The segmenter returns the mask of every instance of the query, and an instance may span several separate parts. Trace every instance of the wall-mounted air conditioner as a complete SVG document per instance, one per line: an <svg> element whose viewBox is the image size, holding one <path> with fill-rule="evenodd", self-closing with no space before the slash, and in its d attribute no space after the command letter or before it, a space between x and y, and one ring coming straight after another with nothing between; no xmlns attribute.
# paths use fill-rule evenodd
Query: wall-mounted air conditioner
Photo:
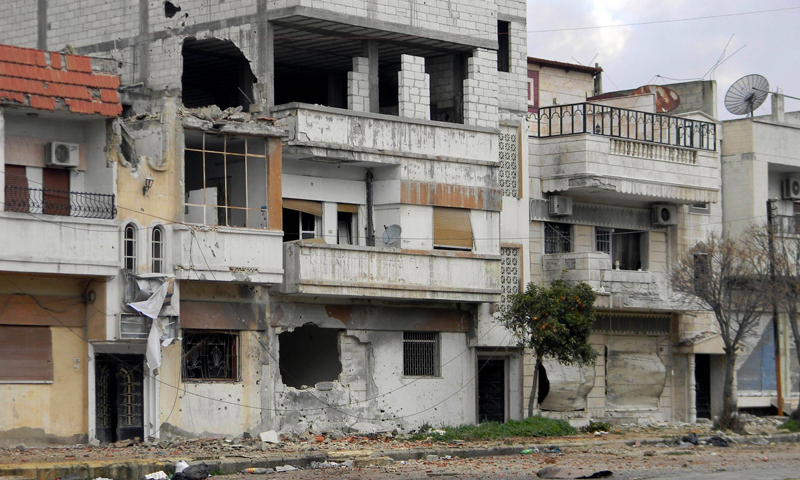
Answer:
<svg viewBox="0 0 800 480"><path fill-rule="evenodd" d="M572 215L572 198L568 197L560 196L550 196L548 200L549 205L548 210L549 215L554 216L567 216Z"/></svg>
<svg viewBox="0 0 800 480"><path fill-rule="evenodd" d="M677 225L677 207L674 205L662 204L658 204L652 206L652 223L658 226Z"/></svg>
<svg viewBox="0 0 800 480"><path fill-rule="evenodd" d="M800 177L788 177L783 180L782 187L782 195L783 199L792 200L800 200Z"/></svg>
<svg viewBox="0 0 800 480"><path fill-rule="evenodd" d="M58 142L51 142L46 144L45 159L46 167L69 168L76 168L79 164L79 145L77 144Z"/></svg>

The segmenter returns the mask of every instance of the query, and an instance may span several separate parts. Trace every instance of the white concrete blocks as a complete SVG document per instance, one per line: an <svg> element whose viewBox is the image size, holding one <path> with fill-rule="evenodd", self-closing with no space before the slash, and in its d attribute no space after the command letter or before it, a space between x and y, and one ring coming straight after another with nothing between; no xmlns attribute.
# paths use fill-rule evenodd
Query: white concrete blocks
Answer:
<svg viewBox="0 0 800 480"><path fill-rule="evenodd" d="M425 73L425 58L408 55L405 54L401 56L401 69L398 73L399 116L403 117L423 119L430 119L430 76Z"/></svg>
<svg viewBox="0 0 800 480"><path fill-rule="evenodd" d="M353 70L347 74L347 85L348 91L347 95L348 103L348 109L361 112L368 112L370 103L369 96L369 59L365 57L355 57L353 60Z"/></svg>
<svg viewBox="0 0 800 480"><path fill-rule="evenodd" d="M497 127L499 118L498 111L498 78L496 52L488 49L475 49L473 57L468 60L467 77L464 81L464 124L486 127Z"/></svg>

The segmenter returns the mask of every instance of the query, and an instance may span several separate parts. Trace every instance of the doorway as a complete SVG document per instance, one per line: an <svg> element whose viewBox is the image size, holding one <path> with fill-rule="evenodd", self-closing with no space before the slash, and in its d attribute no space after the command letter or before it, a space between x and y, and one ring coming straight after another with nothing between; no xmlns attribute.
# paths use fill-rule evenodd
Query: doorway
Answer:
<svg viewBox="0 0 800 480"><path fill-rule="evenodd" d="M506 410L505 406L506 394L506 359L478 358L478 419L479 423L492 421L502 423L506 421Z"/></svg>
<svg viewBox="0 0 800 480"><path fill-rule="evenodd" d="M695 396L696 414L697 418L702 418L711 419L711 363L710 355L706 354L696 354L695 359L695 381L696 389Z"/></svg>
<svg viewBox="0 0 800 480"><path fill-rule="evenodd" d="M95 369L95 394L96 438L102 443L111 443L121 440L144 438L144 407L143 403L144 395L144 355L111 355L101 354L96 356Z"/></svg>

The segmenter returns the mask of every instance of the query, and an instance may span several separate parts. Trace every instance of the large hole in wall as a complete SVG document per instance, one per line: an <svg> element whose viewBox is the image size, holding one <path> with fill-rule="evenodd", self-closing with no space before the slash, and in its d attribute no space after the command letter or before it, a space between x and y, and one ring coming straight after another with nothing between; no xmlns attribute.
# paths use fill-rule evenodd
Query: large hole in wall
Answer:
<svg viewBox="0 0 800 480"><path fill-rule="evenodd" d="M342 370L342 366L339 356L339 330L320 328L312 324L307 324L292 331L279 334L279 362L280 372L284 385L300 389L306 387L313 387L319 382L338 380Z"/></svg>
<svg viewBox="0 0 800 480"><path fill-rule="evenodd" d="M543 365L539 365L537 395L537 404L541 405L544 401L548 394L550 390L550 384L545 367Z"/></svg>
<svg viewBox="0 0 800 480"><path fill-rule="evenodd" d="M182 100L185 107L196 108L215 105L222 109L239 106L247 110L253 99L253 84L257 81L247 59L231 40L207 39L200 40L189 38L184 41L183 48Z"/></svg>

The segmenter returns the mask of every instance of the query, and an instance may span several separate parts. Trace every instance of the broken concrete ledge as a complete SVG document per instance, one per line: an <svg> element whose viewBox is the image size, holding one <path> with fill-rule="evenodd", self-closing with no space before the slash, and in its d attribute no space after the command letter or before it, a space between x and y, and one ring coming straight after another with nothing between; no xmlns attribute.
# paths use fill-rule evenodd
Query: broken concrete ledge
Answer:
<svg viewBox="0 0 800 480"><path fill-rule="evenodd" d="M553 442L538 444L523 444L489 447L435 447L400 449L385 451L379 449L369 450L317 452L301 455L255 459L243 458L230 458L214 459L198 457L172 457L158 460L146 459L135 459L122 462L113 460L77 461L57 463L33 463L16 466L0 466L0 477L19 477L36 480L55 480L71 475L76 475L83 480L101 477L117 480L140 480L144 475L162 470L172 474L176 460L183 459L191 463L207 463L210 472L217 474L234 474L251 467L262 468L273 468L287 464L304 468L309 468L313 462L323 462L327 460L339 461L355 458L366 458L374 456L389 457L396 461L426 459L428 455L447 456L465 458L517 455L524 449L557 447L562 449L567 448L583 448L622 443L633 446L637 440L626 441L604 440L605 441ZM763 437L772 443L800 443L800 433L767 436ZM663 439L657 438L638 439L641 445L663 443ZM750 437L738 436L730 436L740 444L745 444Z"/></svg>

